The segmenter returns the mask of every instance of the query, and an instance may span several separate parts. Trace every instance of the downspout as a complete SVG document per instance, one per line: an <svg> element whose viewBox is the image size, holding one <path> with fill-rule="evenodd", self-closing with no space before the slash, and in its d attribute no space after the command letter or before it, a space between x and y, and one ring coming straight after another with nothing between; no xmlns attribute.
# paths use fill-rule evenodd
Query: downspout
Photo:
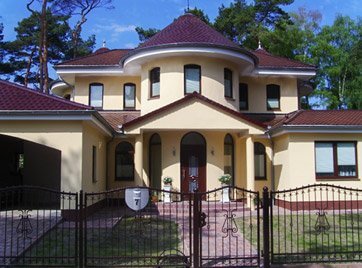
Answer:
<svg viewBox="0 0 362 268"><path fill-rule="evenodd" d="M271 170L272 168L271 177L271 190L274 191L275 191L275 176L274 159L274 142L271 137L269 131L266 132L268 133L266 133L269 140L270 140L272 152L271 155Z"/></svg>

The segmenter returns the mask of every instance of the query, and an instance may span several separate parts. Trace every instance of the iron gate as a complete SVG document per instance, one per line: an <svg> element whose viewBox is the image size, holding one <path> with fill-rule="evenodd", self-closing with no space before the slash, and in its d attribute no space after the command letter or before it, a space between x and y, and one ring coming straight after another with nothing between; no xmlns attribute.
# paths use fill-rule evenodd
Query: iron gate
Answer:
<svg viewBox="0 0 362 268"><path fill-rule="evenodd" d="M283 191L275 191L270 193L271 204L270 208L271 252L271 262L275 264L294 263L306 263L362 261L362 190L335 186L326 184L319 184Z"/></svg>
<svg viewBox="0 0 362 268"><path fill-rule="evenodd" d="M6 267L10 266L14 267L50 267L54 266L59 267L78 267L78 243L79 239L78 234L78 194L61 192L39 187L19 186L19 187L0 188L0 267Z"/></svg>
<svg viewBox="0 0 362 268"><path fill-rule="evenodd" d="M225 267L260 266L260 253L259 194L234 187L227 187L204 193L186 193L172 192L149 188L140 187L120 189L101 193L86 193L84 203L84 261L84 266L93 267L115 266L120 267ZM127 191L146 191L150 196L151 201L143 204L138 203L139 208L130 209L127 203Z"/></svg>

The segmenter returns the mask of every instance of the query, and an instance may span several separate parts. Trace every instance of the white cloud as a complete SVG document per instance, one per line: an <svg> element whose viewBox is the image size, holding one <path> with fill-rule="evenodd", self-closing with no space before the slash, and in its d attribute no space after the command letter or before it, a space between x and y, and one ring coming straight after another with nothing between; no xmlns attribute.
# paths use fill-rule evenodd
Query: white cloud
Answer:
<svg viewBox="0 0 362 268"><path fill-rule="evenodd" d="M137 44L131 43L128 43L124 44L124 47L130 49L134 48L138 45Z"/></svg>
<svg viewBox="0 0 362 268"><path fill-rule="evenodd" d="M92 30L96 33L98 33L104 31L110 31L114 33L121 34L119 33L130 32L135 31L136 26L134 25L121 25L113 22L108 25L102 25L96 24L94 29Z"/></svg>

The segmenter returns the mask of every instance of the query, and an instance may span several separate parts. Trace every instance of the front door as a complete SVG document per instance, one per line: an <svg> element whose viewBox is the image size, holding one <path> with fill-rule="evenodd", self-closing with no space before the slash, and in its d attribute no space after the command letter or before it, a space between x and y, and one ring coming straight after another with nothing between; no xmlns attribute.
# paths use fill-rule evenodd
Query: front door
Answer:
<svg viewBox="0 0 362 268"><path fill-rule="evenodd" d="M196 190L196 189L200 192L206 192L206 144L205 140L201 134L194 132L192 132L185 135L182 140L181 145L181 192L192 192Z"/></svg>

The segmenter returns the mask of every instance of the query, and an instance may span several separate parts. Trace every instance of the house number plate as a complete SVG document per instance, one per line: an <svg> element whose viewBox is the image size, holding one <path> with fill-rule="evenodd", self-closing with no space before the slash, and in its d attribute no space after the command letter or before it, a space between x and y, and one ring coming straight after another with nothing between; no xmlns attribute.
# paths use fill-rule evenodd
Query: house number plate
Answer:
<svg viewBox="0 0 362 268"><path fill-rule="evenodd" d="M149 201L149 190L145 188L127 188L125 192L125 201L128 207L133 210L136 211L143 210L141 209L145 208Z"/></svg>

